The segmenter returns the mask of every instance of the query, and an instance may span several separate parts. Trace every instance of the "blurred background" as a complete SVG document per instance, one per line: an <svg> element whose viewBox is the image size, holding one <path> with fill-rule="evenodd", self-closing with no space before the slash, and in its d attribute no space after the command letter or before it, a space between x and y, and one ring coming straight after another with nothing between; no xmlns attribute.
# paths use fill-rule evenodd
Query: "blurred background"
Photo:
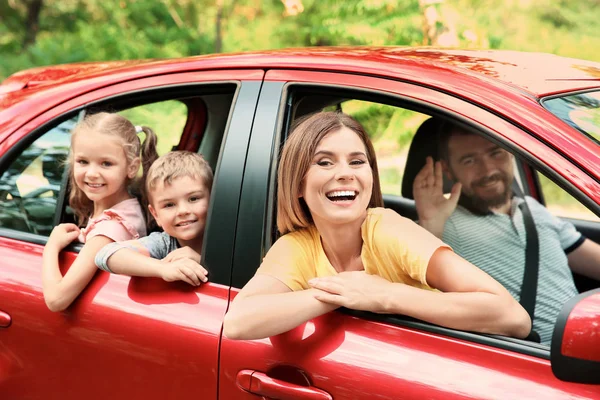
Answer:
<svg viewBox="0 0 600 400"><path fill-rule="evenodd" d="M322 0L41 0L0 0L0 80L19 70L36 66L83 61L176 57L213 53L306 46L351 45L426 45L471 48L506 49L545 52L571 57L600 61L600 0Z"/></svg>
<svg viewBox="0 0 600 400"><path fill-rule="evenodd" d="M393 45L501 49L542 52L600 62L600 0L297 0L0 0L0 81L17 71L33 67L74 62L154 58L168 58L226 52L312 46L355 45ZM354 101L344 105L344 109L366 126L380 155L381 179L386 193L398 191L407 148L416 129L426 116L405 110L373 103ZM151 126L159 132L169 131L175 121L185 120L186 108L176 102L165 102L129 110L123 114L135 123ZM542 175L545 196L553 200L553 211L566 216L598 219L594 215ZM166 152L172 144L163 140L162 146Z"/></svg>

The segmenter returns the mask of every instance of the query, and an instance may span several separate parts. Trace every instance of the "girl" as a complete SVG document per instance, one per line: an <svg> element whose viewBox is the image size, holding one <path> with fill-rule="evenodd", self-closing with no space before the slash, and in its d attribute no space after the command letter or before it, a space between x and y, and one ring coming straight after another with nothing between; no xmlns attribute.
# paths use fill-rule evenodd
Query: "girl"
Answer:
<svg viewBox="0 0 600 400"><path fill-rule="evenodd" d="M383 204L374 149L367 134L358 122L343 113L326 112L314 115L298 125L285 144L279 164L277 218L278 229L283 235L271 248L254 276L235 298L225 318L224 334L231 339L259 339L283 333L309 320L342 306L353 309L379 313L402 314L450 328L508 335L525 338L532 327L528 315L503 287L482 271L458 256L440 240L413 222L388 209L380 208Z"/></svg>
<svg viewBox="0 0 600 400"><path fill-rule="evenodd" d="M136 176L143 160L143 180L149 167L158 156L156 150L157 137L151 129L146 127L135 127L130 121L117 114L100 113L87 117L74 128L71 138L71 151L69 157L71 194L69 198L70 206L74 211L79 226L87 225L83 230L71 223L61 224L54 228L44 249L43 256L43 292L46 304L51 311L61 311L68 307L91 280L96 270L94 259L97 252L108 243L133 239L146 235L146 227L143 212L138 200L129 193L128 188ZM58 257L60 252L70 243L78 237L84 245L78 256L64 276L60 273ZM143 145L137 135L142 130L146 136Z"/></svg>

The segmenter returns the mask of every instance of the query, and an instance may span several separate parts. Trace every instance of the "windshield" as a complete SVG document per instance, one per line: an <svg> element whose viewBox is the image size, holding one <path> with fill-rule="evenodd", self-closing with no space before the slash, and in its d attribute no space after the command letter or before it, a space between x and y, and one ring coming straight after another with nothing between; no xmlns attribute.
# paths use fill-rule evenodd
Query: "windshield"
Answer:
<svg viewBox="0 0 600 400"><path fill-rule="evenodd" d="M581 93L554 98L542 101L542 105L551 112L572 126L585 134L600 145L600 90L590 92Z"/></svg>

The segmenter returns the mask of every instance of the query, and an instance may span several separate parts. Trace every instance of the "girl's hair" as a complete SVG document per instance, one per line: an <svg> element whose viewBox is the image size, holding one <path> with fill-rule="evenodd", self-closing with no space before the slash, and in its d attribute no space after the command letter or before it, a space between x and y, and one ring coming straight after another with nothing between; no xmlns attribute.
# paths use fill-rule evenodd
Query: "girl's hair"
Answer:
<svg viewBox="0 0 600 400"><path fill-rule="evenodd" d="M365 145L368 161L372 170L373 180L372 194L368 207L383 207L383 201L375 152L370 139L361 124L349 115L339 112L320 112L299 121L284 145L280 160L278 172L277 205L277 225L279 232L283 234L307 227L313 223L311 214L303 198L299 198L302 182L310 166L318 145L325 136L342 128L346 127L356 133Z"/></svg>
<svg viewBox="0 0 600 400"><path fill-rule="evenodd" d="M116 136L122 139L128 165L137 158L141 159L143 174L136 186L143 188L148 169L158 157L156 148L157 136L151 129L145 126L137 128L127 119L115 113L102 112L87 116L74 127L71 137L71 151L68 161L70 169L69 176L70 190L69 203L75 214L77 222L80 226L85 224L94 210L93 203L75 183L73 168L74 161L73 150L75 139L78 135L83 135L91 131L101 134ZM145 138L142 144L137 134L144 131ZM146 208L146 204L142 204L142 208Z"/></svg>

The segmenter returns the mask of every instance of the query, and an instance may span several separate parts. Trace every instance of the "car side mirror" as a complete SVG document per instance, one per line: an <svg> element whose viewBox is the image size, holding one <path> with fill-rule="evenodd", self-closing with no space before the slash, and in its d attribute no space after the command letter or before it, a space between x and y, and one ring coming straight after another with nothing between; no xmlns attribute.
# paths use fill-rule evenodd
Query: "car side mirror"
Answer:
<svg viewBox="0 0 600 400"><path fill-rule="evenodd" d="M600 288L579 295L565 303L557 319L552 339L550 356L552 371L557 378L564 381L589 384L600 384Z"/></svg>

